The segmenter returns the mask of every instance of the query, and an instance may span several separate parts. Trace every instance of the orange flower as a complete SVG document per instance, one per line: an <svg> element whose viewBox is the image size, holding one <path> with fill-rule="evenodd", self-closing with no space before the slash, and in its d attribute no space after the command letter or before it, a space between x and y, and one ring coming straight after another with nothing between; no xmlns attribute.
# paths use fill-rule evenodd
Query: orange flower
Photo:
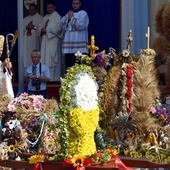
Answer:
<svg viewBox="0 0 170 170"><path fill-rule="evenodd" d="M166 120L165 119L165 118L163 114L160 115L160 119Z"/></svg>
<svg viewBox="0 0 170 170"><path fill-rule="evenodd" d="M74 167L79 166L83 166L84 158L80 156L75 155L71 160L71 162L72 162Z"/></svg>
<svg viewBox="0 0 170 170"><path fill-rule="evenodd" d="M106 149L106 152L110 154L111 156L112 154L112 158L113 157L118 154L118 151L116 149L112 150L110 149Z"/></svg>
<svg viewBox="0 0 170 170"><path fill-rule="evenodd" d="M68 167L72 166L76 167L81 166L86 166L91 164L92 162L91 158L84 158L80 156L75 155L73 158L69 158L69 157L64 160L63 165L64 167Z"/></svg>

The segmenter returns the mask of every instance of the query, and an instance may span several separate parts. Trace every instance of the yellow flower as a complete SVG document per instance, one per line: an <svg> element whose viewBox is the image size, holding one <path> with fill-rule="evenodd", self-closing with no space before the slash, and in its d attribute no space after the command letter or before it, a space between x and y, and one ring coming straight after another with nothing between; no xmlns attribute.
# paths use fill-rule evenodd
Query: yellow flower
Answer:
<svg viewBox="0 0 170 170"><path fill-rule="evenodd" d="M53 145L55 143L55 139L54 138L50 138L50 141Z"/></svg>
<svg viewBox="0 0 170 170"><path fill-rule="evenodd" d="M11 145L7 147L8 152L12 153L15 152L15 146L13 145Z"/></svg>
<svg viewBox="0 0 170 170"><path fill-rule="evenodd" d="M81 108L71 108L69 114L69 127L73 130L70 130L70 141L68 151L70 155L90 155L94 153L96 149L96 146L94 140L94 132L96 129L98 124L99 118L99 109L97 106L97 108L85 111ZM73 131L74 133L71 132Z"/></svg>
<svg viewBox="0 0 170 170"><path fill-rule="evenodd" d="M72 162L74 167L79 166L83 166L84 158L80 156L76 155L71 159L71 163Z"/></svg>
<svg viewBox="0 0 170 170"><path fill-rule="evenodd" d="M2 101L5 101L5 95L2 95Z"/></svg>
<svg viewBox="0 0 170 170"><path fill-rule="evenodd" d="M45 158L46 157L42 154L37 154L39 155L34 155L29 158L28 159L30 164L35 164L39 162L43 162Z"/></svg>

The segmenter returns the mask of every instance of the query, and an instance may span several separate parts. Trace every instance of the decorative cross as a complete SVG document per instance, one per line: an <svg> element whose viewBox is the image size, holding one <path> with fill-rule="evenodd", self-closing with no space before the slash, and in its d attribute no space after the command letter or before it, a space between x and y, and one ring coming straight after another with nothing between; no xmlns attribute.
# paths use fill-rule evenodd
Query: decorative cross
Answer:
<svg viewBox="0 0 170 170"><path fill-rule="evenodd" d="M91 45L88 45L87 47L90 51L90 56L94 58L95 56L95 51L100 49L96 46L95 45L95 38L93 34L91 37Z"/></svg>
<svg viewBox="0 0 170 170"><path fill-rule="evenodd" d="M132 30L129 30L129 32L127 40L127 48L130 52L131 45L133 40L132 34Z"/></svg>
<svg viewBox="0 0 170 170"><path fill-rule="evenodd" d="M150 38L150 27L148 27L146 35L145 35L147 39L147 50L149 50L149 46Z"/></svg>

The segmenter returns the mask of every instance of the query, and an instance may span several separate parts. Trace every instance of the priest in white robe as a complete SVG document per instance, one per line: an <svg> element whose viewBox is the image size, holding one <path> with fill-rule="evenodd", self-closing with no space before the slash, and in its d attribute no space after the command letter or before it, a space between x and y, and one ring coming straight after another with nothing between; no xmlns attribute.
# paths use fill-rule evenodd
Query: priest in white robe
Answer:
<svg viewBox="0 0 170 170"><path fill-rule="evenodd" d="M39 31L39 35L40 33L42 39L41 46L41 61L50 68L51 81L60 81L60 79L62 75L62 70L61 49L62 35L62 31L60 27L60 22L61 16L55 10L56 8L54 3L52 2L50 2L46 5L47 9L47 14L44 16L43 21L40 25Z"/></svg>
<svg viewBox="0 0 170 170"><path fill-rule="evenodd" d="M12 73L10 69L11 69L12 65L9 58L6 58L4 62L2 63L0 60L0 101L4 95L8 95L9 98L14 98L14 94L12 84ZM2 35L0 35L0 58L1 56L3 51L4 41L4 36Z"/></svg>
<svg viewBox="0 0 170 170"><path fill-rule="evenodd" d="M62 45L62 51L64 55L65 53L65 62L66 70L68 67L72 67L75 64L76 60L76 58L74 54L78 51L79 51L82 53L88 54L88 48L87 50L88 40L88 32L89 18L87 12L81 9L82 2L80 1L82 0L72 0L72 5L73 11L70 10L61 20L61 26L63 30L65 33L64 39Z"/></svg>
<svg viewBox="0 0 170 170"><path fill-rule="evenodd" d="M38 28L43 19L43 15L42 17L37 11L37 6L35 4L31 4L29 7L29 13L31 14L24 18L24 27L23 25L24 33L24 67L25 69L32 63L31 58L31 52L35 49L41 50L40 49L40 37L38 33Z"/></svg>

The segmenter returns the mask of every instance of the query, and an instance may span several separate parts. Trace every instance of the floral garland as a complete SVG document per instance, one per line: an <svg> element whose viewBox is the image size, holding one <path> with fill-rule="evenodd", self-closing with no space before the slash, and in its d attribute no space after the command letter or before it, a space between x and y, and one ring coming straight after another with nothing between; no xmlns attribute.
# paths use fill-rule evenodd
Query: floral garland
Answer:
<svg viewBox="0 0 170 170"><path fill-rule="evenodd" d="M78 156L76 155L73 157L68 157L64 160L63 165L65 167L69 167L74 166L76 170L85 170L85 167L88 166L94 165L95 167L95 163L102 165L107 162L110 161L114 162L113 163L113 167L124 170L132 170L132 168L126 167L117 155L117 150L113 149L106 149L102 151L99 151L101 150L95 152L94 154L89 157Z"/></svg>
<svg viewBox="0 0 170 170"><path fill-rule="evenodd" d="M40 95L28 95L27 93L23 93L18 97L17 97L10 101L7 107L8 109L8 111L17 111L21 109L23 109L29 111L33 111L41 114L43 110L43 104L47 102L47 100ZM23 118L22 116L28 116L24 114L18 116L21 116Z"/></svg>
<svg viewBox="0 0 170 170"><path fill-rule="evenodd" d="M123 107L122 105L123 114L125 115L129 115L131 113L132 109L132 102L133 86L133 72L134 66L130 64L124 63L122 66L122 90L123 88L121 96L123 102L122 103Z"/></svg>

